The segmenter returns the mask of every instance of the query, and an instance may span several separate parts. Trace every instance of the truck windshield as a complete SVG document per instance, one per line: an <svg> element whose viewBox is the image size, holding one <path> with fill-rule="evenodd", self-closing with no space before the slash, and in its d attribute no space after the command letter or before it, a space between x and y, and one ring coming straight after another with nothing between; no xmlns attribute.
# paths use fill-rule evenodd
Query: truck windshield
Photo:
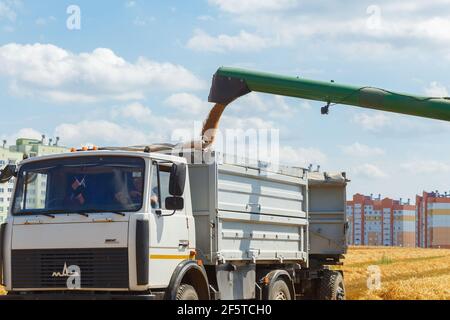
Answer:
<svg viewBox="0 0 450 320"><path fill-rule="evenodd" d="M18 176L12 211L14 215L21 215L69 213L126 212L135 212L141 210L143 203L145 161L141 158L125 157L114 157L84 156L86 157L69 158L39 161L23 165L20 170Z"/></svg>

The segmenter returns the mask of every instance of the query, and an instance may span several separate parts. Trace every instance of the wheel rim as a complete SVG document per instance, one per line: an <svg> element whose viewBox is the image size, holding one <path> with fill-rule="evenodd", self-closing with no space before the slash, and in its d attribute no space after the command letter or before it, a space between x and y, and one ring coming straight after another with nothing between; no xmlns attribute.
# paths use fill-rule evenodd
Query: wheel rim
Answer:
<svg viewBox="0 0 450 320"><path fill-rule="evenodd" d="M275 298L275 300L287 300L287 297L285 293L281 291L279 292L278 292Z"/></svg>

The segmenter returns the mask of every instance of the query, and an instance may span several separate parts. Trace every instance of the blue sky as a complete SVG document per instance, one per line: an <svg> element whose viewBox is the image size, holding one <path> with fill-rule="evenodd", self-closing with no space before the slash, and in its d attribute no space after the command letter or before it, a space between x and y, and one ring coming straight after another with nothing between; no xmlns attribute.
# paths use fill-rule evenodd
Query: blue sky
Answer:
<svg viewBox="0 0 450 320"><path fill-rule="evenodd" d="M0 0L0 137L11 141L19 136L39 137L41 133L61 137L63 143L72 147L92 142L99 145L119 145L167 141L179 128L193 128L193 121L203 121L210 105L206 103L212 74L221 66L235 66L314 79L361 85L371 85L409 93L448 97L450 62L450 0L404 1L205 0L183 1L55 1ZM450 126L444 122L371 111L348 106L335 106L327 118L320 115L320 103L257 94L253 94L229 106L221 128L275 128L280 130L282 161L299 165L320 164L324 170L346 171L352 180L349 193L361 192L408 199L425 190L450 190ZM66 11L71 4L81 8L81 30L69 30L65 24L69 16Z"/></svg>

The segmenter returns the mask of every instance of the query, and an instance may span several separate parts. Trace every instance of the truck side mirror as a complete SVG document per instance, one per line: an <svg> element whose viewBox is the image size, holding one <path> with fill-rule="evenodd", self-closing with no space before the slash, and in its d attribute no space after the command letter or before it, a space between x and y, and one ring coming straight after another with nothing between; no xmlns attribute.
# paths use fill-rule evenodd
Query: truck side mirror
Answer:
<svg viewBox="0 0 450 320"><path fill-rule="evenodd" d="M170 195L174 196L175 197L183 197L186 181L186 170L187 172L186 164L173 164L171 170L170 174L169 191Z"/></svg>
<svg viewBox="0 0 450 320"><path fill-rule="evenodd" d="M184 198L180 197L167 197L165 201L165 206L167 210L175 210L173 211L183 210L184 208Z"/></svg>
<svg viewBox="0 0 450 320"><path fill-rule="evenodd" d="M6 183L12 179L12 178L17 176L17 171L16 173L17 166L15 165L8 165L1 171L0 176L0 184L2 184Z"/></svg>

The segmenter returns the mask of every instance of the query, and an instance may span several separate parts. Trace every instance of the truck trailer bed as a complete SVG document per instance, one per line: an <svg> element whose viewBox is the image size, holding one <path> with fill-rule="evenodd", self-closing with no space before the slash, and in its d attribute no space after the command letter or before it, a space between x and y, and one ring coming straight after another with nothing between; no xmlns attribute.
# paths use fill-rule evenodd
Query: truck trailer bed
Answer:
<svg viewBox="0 0 450 320"><path fill-rule="evenodd" d="M231 262L270 263L274 262L281 263L289 261L307 265L308 259L308 240L307 177L293 176L266 171L259 168L220 163L216 161L212 164L198 164L189 166L193 211L196 227L196 239L198 255L206 265L215 265L219 263Z"/></svg>

